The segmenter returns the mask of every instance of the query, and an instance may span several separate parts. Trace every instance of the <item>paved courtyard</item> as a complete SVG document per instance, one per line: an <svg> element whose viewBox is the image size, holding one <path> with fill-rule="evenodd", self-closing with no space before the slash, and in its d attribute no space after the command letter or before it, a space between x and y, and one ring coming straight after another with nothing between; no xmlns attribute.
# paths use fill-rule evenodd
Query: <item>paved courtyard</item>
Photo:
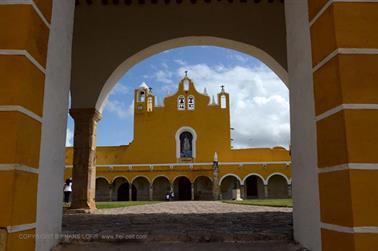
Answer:
<svg viewBox="0 0 378 251"><path fill-rule="evenodd" d="M181 250L190 250L191 245L195 245L196 250L201 249L201 243L218 243L210 247L214 247L220 243L234 243L221 246L234 245L232 250L277 250L272 247L286 246L278 250L289 250L292 246L292 208L269 207L229 204L216 201L186 201L184 202L167 202L137 206L109 209L101 209L90 215L86 214L65 214L63 218L63 233L65 237L63 243L67 243L58 250L94 250L102 245L109 245L106 250L120 250L127 246L133 250L142 250L149 245L155 247L159 246L159 250L172 250L167 243L181 243ZM253 243L252 247L270 245L270 249L242 249L246 246L235 243ZM203 250L211 250L208 246Z"/></svg>

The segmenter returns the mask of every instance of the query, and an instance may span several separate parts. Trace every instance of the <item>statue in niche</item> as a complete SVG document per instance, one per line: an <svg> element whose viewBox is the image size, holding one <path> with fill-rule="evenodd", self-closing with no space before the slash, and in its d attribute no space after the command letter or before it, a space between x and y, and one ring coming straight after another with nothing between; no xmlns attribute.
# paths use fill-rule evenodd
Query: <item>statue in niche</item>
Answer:
<svg viewBox="0 0 378 251"><path fill-rule="evenodd" d="M187 158L192 158L192 143L193 137L191 133L189 132L183 132L180 136L180 157Z"/></svg>

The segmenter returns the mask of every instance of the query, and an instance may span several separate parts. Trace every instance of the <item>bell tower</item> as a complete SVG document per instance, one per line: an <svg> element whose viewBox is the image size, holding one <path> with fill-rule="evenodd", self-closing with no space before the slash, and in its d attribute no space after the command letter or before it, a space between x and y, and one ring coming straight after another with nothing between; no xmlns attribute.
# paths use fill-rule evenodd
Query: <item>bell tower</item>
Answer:
<svg viewBox="0 0 378 251"><path fill-rule="evenodd" d="M136 90L135 88L134 99L134 114L138 114L146 112L153 112L154 108L155 100L155 96L152 95L152 88L150 88L144 81Z"/></svg>

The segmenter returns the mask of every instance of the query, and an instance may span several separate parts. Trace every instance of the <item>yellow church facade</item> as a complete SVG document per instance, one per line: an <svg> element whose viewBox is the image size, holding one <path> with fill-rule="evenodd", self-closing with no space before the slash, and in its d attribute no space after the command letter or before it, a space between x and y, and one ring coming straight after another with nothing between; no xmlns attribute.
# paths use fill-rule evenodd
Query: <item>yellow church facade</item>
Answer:
<svg viewBox="0 0 378 251"><path fill-rule="evenodd" d="M179 83L177 92L173 95L165 98L163 104L158 104L152 90L144 83L135 90L134 105L134 139L129 145L97 147L96 152L96 201L121 200L164 200L166 192L173 191L177 200L243 199L248 198L285 198L291 196L291 176L289 151L282 147L266 148L232 149L231 144L230 111L230 97L223 87L216 97L211 99L206 93L199 93L190 79L186 77ZM73 148L66 148L66 160L65 179L72 176Z"/></svg>

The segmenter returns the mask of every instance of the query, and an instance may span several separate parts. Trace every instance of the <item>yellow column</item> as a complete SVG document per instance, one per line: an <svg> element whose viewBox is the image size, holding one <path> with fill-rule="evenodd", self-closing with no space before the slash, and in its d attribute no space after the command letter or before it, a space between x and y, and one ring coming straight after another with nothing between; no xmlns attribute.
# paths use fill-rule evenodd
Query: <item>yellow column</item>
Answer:
<svg viewBox="0 0 378 251"><path fill-rule="evenodd" d="M39 159L43 110L45 72L52 0L37 0L35 1L27 1L23 4L16 4L21 1L0 1L0 8L0 122L0 196L1 200L0 213L0 250L35 250L35 241L34 237L36 224L37 190L39 167Z"/></svg>
<svg viewBox="0 0 378 251"><path fill-rule="evenodd" d="M317 132L318 165L322 246L322 250L376 250L378 246L378 71L378 3L370 1L357 1L341 2L321 0L309 0L309 9L313 65L315 103Z"/></svg>

